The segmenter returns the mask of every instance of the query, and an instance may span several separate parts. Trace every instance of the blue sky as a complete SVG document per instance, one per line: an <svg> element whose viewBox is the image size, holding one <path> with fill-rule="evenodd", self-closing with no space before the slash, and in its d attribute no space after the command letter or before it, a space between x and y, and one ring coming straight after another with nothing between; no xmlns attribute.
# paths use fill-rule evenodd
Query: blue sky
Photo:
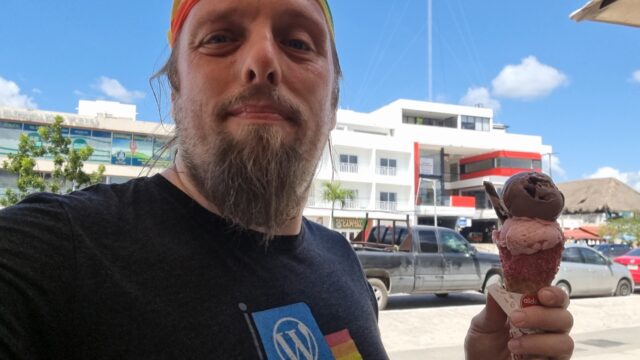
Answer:
<svg viewBox="0 0 640 360"><path fill-rule="evenodd" d="M508 125L511 133L539 135L554 148L553 174L558 182L595 176L616 176L640 191L640 29L617 25L589 22L576 23L567 17L588 0L485 1L469 0L433 0L433 100L448 103L482 104L497 109L495 121ZM4 0L0 36L3 41L0 59L0 104L74 113L79 99L102 99L136 103L141 120L158 121L158 110L148 79L161 65L169 53L165 37L171 1L134 0L86 1ZM427 0L330 0L335 21L338 48L344 73L341 107L368 113L399 98L428 100Z"/></svg>

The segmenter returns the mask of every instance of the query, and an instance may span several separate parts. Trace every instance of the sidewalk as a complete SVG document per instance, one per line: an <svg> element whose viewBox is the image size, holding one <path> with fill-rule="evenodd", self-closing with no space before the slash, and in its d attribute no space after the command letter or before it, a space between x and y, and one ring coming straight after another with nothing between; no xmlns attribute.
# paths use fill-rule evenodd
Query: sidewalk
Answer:
<svg viewBox="0 0 640 360"><path fill-rule="evenodd" d="M579 360L598 360L602 359L611 360L635 360L640 359L640 348L638 342L639 341L640 327L620 329L574 335L575 347L572 359ZM391 360L449 360L464 359L464 352L462 346L457 346L395 351L389 353Z"/></svg>
<svg viewBox="0 0 640 360"><path fill-rule="evenodd" d="M399 310L381 311L379 321L383 342L392 360L406 360L421 359L436 360L441 359L446 360L465 359L462 346L470 320L482 309L483 305L464 305L460 306L428 307ZM575 318L572 333L575 344L573 359L586 360L604 359L609 360L623 360L640 359L640 311L640 294L637 293L628 297L614 297L573 299L569 309ZM454 301L463 295L469 298L468 303L478 304L480 294L469 293L464 295L450 294Z"/></svg>

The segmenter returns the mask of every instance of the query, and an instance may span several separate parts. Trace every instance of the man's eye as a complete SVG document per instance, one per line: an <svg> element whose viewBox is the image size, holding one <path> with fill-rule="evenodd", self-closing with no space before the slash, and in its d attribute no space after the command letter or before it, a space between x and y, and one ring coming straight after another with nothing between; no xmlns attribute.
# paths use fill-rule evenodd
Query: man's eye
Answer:
<svg viewBox="0 0 640 360"><path fill-rule="evenodd" d="M232 40L229 35L221 34L214 34L212 35L207 37L204 41L205 44L222 44L230 42Z"/></svg>
<svg viewBox="0 0 640 360"><path fill-rule="evenodd" d="M297 39L290 39L285 42L286 46L288 46L296 50L305 51L310 51L311 47L305 42L301 40Z"/></svg>

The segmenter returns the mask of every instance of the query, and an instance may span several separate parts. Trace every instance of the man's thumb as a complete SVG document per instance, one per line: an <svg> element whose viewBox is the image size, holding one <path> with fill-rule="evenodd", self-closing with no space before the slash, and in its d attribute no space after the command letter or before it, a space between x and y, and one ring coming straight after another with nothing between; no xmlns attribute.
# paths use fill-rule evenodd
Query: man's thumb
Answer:
<svg viewBox="0 0 640 360"><path fill-rule="evenodd" d="M485 333L490 333L503 330L507 325L507 316L499 305L490 294L487 297L485 308L472 320L472 328L477 331Z"/></svg>

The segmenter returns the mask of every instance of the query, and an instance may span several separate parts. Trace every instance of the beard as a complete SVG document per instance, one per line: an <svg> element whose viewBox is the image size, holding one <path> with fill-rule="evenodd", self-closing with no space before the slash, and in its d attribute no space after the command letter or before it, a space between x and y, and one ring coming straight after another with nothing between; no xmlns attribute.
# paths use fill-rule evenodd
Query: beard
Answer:
<svg viewBox="0 0 640 360"><path fill-rule="evenodd" d="M186 171L200 193L217 208L221 216L242 229L259 229L265 242L272 239L283 225L301 214L305 204L318 161L314 151L303 143L304 128L300 125L306 123L299 120L292 122L296 132L294 138L287 138L284 131L279 126L247 124L241 127L234 136L222 126L215 126L214 134L200 135L192 127L184 128L177 126L179 152L185 166ZM176 106L176 123L180 124L186 114ZM225 106L217 111L216 124L224 124L219 115L224 113ZM190 112L189 116L198 116Z"/></svg>

